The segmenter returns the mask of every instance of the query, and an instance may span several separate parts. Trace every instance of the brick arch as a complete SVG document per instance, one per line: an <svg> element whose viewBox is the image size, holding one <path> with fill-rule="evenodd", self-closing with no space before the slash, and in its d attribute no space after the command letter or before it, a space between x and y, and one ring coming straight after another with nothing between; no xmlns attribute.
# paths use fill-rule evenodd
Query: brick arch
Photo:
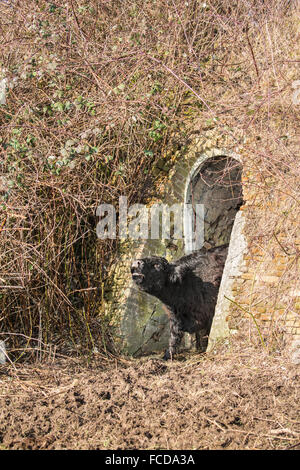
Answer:
<svg viewBox="0 0 300 470"><path fill-rule="evenodd" d="M242 188L242 163L240 157L235 154L229 154L223 153L210 155L202 154L195 162L188 175L185 187L184 201L187 207L201 202L204 206L202 214L203 241L204 247L217 246L225 243L229 243L229 250L224 269L216 307L214 319L209 339L209 350L217 340L229 336L229 329L226 319L229 313L231 305L230 298L235 298L232 290L234 282L240 275L244 266L244 255L247 249L246 241L243 234L244 222L243 216L239 209L243 203ZM193 213L187 210L184 221L185 243L185 253L191 253L194 249L193 230L191 230Z"/></svg>

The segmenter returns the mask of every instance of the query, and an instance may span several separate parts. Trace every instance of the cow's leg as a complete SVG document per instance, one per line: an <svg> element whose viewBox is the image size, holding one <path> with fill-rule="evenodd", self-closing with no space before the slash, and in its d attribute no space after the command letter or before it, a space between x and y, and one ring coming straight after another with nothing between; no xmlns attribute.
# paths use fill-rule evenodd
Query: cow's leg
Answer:
<svg viewBox="0 0 300 470"><path fill-rule="evenodd" d="M205 352L207 348L208 344L208 334L207 330L203 329L200 330L195 333L196 339L196 350L200 352Z"/></svg>
<svg viewBox="0 0 300 470"><path fill-rule="evenodd" d="M179 323L171 317L170 322L170 332L169 347L165 352L163 359L166 360L172 359L178 348L181 342L184 333L180 327Z"/></svg>

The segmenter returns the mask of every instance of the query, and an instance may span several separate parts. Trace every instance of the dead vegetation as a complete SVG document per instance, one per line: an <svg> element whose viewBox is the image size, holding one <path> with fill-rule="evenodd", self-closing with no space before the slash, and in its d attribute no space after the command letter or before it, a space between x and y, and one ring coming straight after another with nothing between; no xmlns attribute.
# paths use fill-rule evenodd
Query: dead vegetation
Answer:
<svg viewBox="0 0 300 470"><path fill-rule="evenodd" d="M101 202L116 203L120 195L127 195L129 203L146 201L153 189L153 167L187 142L190 123L199 118L199 131L210 128L230 137L245 159L245 175L247 167L256 169L255 177L242 182L256 189L254 205L263 199L267 206L265 217L252 224L254 246L267 246L271 239L289 260L286 276L298 282L298 249L294 242L296 230L295 218L299 212L299 175L297 135L299 128L296 84L299 62L299 36L298 1L188 1L118 0L109 2L68 0L64 2L31 0L24 2L16 1L1 3L1 34L2 76L8 79L6 103L0 107L1 144L0 295L1 338L6 339L13 360L47 356L57 350L67 353L113 350L113 328L115 319L105 314L104 301L109 291L109 269L118 257L118 240L101 241L96 238L96 208ZM283 240L274 238L282 226L287 234ZM285 203L275 204L283 194ZM245 141L248 154L243 155Z"/></svg>

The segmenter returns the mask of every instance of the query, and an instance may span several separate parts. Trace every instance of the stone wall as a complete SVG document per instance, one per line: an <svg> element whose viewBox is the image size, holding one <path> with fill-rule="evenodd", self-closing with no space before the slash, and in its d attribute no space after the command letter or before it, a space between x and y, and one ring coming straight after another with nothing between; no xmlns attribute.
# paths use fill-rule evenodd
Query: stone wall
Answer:
<svg viewBox="0 0 300 470"><path fill-rule="evenodd" d="M246 203L242 209L246 220L244 232L246 238L250 239L247 249L243 255L244 263L240 276L236 278L232 288L237 305L233 305L230 313L227 318L229 328L238 328L242 317L248 317L250 321L254 317L266 338L284 336L286 341L300 339L300 297L299 274L297 265L298 249L300 244L298 212L291 214L285 225L279 216L276 233L269 237L267 243L260 243L260 236L253 244L253 237L255 230L255 223L264 220L268 221L271 217L270 210L276 209L277 214L284 213L287 207L285 194L275 193L271 208L268 201L258 198L252 186L244 185L244 196ZM244 182L253 177L253 171L244 176ZM290 245L291 247L288 251L285 247Z"/></svg>

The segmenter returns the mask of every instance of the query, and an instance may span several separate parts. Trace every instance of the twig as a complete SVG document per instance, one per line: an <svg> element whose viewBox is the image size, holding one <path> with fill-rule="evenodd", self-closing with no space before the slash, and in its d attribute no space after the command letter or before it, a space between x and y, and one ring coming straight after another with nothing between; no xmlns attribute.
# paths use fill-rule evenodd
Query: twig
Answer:
<svg viewBox="0 0 300 470"><path fill-rule="evenodd" d="M250 39L248 34L249 26L247 26L246 31L246 36L247 42L249 46L251 54L254 64L258 80L260 79L260 76L256 60L253 49L251 44Z"/></svg>
<svg viewBox="0 0 300 470"><path fill-rule="evenodd" d="M244 308L235 301L224 295L224 297L235 305L239 308L246 313L250 315L254 322L256 327L262 344L265 349L267 350L267 347L264 341L262 336L258 325L256 320L254 316L250 310L249 311Z"/></svg>

